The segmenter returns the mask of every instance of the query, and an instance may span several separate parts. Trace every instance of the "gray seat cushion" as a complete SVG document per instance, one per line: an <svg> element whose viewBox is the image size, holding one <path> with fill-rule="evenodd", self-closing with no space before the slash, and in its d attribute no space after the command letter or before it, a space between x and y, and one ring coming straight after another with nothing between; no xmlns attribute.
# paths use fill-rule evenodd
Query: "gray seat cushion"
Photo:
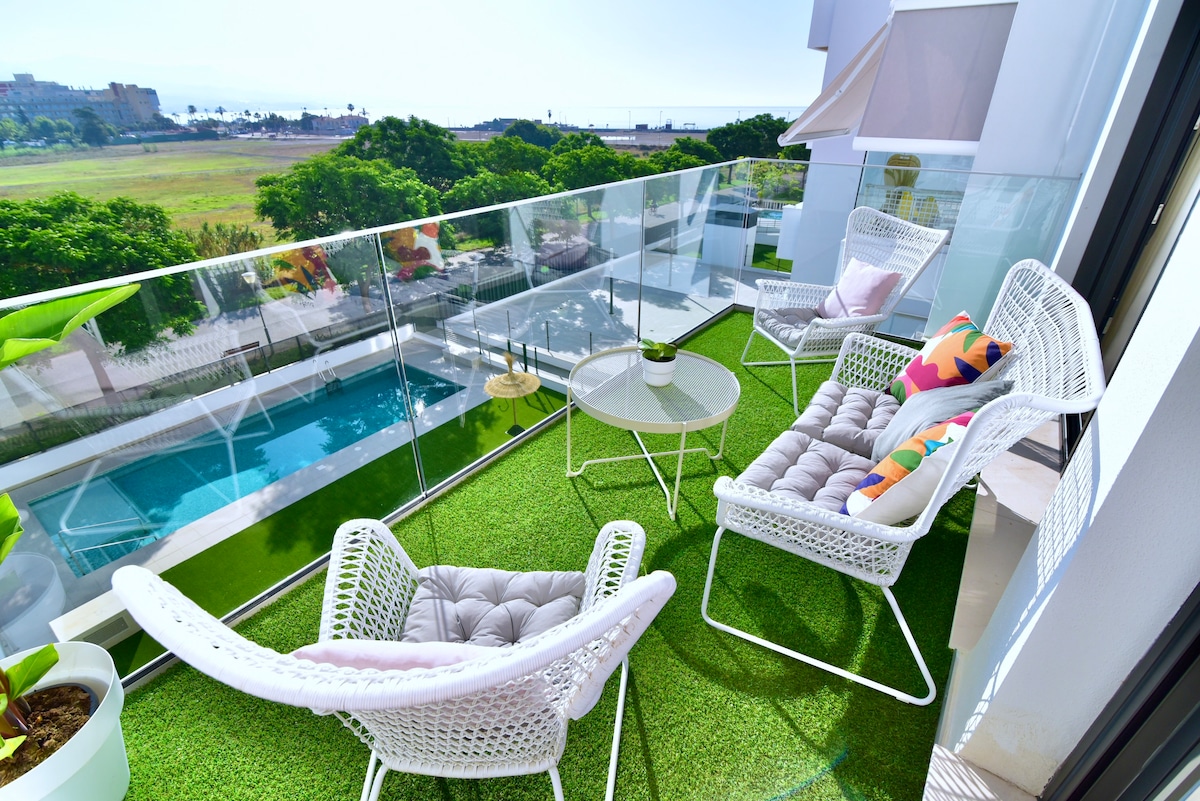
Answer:
<svg viewBox="0 0 1200 801"><path fill-rule="evenodd" d="M860 388L849 388L831 381L825 381L820 386L804 411L791 428L797 431L832 444L863 457L871 457L874 443L899 410L900 404L890 393Z"/></svg>
<svg viewBox="0 0 1200 801"><path fill-rule="evenodd" d="M787 430L780 435L759 455L736 480L793 499L808 501L831 511L839 511L849 495L874 466L869 459L795 430Z"/></svg>
<svg viewBox="0 0 1200 801"><path fill-rule="evenodd" d="M584 574L580 572L514 572L485 568L434 566L420 570L418 576L419 585L414 595L401 640L408 642L464 642L478 645L504 646L528 639L577 615L585 586Z"/></svg>
<svg viewBox="0 0 1200 801"><path fill-rule="evenodd" d="M777 339L793 348L798 344L810 322L819 316L815 308L780 308L760 310L757 321L762 328Z"/></svg>

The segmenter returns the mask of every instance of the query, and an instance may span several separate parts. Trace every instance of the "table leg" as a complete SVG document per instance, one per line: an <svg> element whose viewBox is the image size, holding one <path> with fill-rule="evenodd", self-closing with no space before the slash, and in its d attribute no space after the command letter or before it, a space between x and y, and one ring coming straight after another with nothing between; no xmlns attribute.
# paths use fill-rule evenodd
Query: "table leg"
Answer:
<svg viewBox="0 0 1200 801"><path fill-rule="evenodd" d="M671 520L675 519L678 504L683 460L686 442L686 427L681 431L680 440L680 446L677 461L677 470L674 493L674 500L669 502L668 507L669 516Z"/></svg>
<svg viewBox="0 0 1200 801"><path fill-rule="evenodd" d="M717 453L714 455L710 455L710 460L721 460L723 457L723 452L728 424L728 418L722 423L722 430L719 447Z"/></svg>
<svg viewBox="0 0 1200 801"><path fill-rule="evenodd" d="M569 477L579 474L572 471L571 450L571 409L572 403L570 383L568 381L566 404L566 431L567 435L566 452L566 457L567 461L566 468L566 475Z"/></svg>

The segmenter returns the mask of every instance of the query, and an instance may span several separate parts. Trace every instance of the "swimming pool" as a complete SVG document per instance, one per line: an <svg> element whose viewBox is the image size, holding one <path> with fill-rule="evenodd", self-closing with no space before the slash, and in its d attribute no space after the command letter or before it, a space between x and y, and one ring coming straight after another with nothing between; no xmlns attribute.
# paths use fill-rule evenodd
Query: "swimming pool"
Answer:
<svg viewBox="0 0 1200 801"><path fill-rule="evenodd" d="M343 379L331 387L319 386L312 391L245 417L225 431L212 430L30 502L30 508L75 574L81 576L164 537L178 529L408 418L395 365L390 363ZM406 371L412 405L418 411L460 391L462 386L410 367Z"/></svg>

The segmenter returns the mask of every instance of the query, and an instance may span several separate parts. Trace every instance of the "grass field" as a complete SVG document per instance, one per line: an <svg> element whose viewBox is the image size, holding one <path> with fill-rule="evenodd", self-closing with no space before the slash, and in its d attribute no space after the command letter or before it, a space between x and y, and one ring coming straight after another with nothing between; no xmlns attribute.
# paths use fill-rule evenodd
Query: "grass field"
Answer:
<svg viewBox="0 0 1200 801"><path fill-rule="evenodd" d="M61 154L0 160L0 197L23 199L43 197L64 189L98 199L125 196L164 207L178 228L198 228L202 222L248 224L265 235L267 245L276 241L269 223L254 219L255 179L263 174L282 171L294 163L332 148L338 141L329 139L256 140L238 139L213 141L162 143L148 146L126 145Z"/></svg>

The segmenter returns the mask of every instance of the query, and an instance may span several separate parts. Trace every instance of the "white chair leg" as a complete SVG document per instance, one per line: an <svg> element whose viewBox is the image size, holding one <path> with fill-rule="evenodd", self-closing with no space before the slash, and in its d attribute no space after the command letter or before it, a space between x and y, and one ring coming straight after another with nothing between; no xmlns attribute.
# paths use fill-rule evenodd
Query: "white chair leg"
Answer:
<svg viewBox="0 0 1200 801"><path fill-rule="evenodd" d="M383 781L388 769L380 763L374 750L372 749L360 801L377 801L381 791Z"/></svg>
<svg viewBox="0 0 1200 801"><path fill-rule="evenodd" d="M798 405L797 377L796 370L796 360L794 356L790 358L794 413L798 419L800 415Z"/></svg>
<svg viewBox="0 0 1200 801"><path fill-rule="evenodd" d="M564 798L562 789L561 780L556 766L553 766L548 770L552 783L555 801L563 801Z"/></svg>
<svg viewBox="0 0 1200 801"><path fill-rule="evenodd" d="M890 588L886 587L881 588L898 622L927 686L928 694L920 698L880 683L810 656L803 654L715 620L707 612L720 540L726 528L720 526L715 535L702 600L701 610L703 619L711 626L789 657L892 696L904 702L919 706L929 705L936 696L936 689L930 672Z"/></svg>
<svg viewBox="0 0 1200 801"><path fill-rule="evenodd" d="M755 335L757 332L752 326L752 329L740 360L742 365L746 365L748 353Z"/></svg>
<svg viewBox="0 0 1200 801"><path fill-rule="evenodd" d="M623 718L629 670L628 657L622 661L622 668L614 729L614 735L610 758L609 771L606 789L605 801L614 801L616 775Z"/></svg>
<svg viewBox="0 0 1200 801"><path fill-rule="evenodd" d="M744 366L779 366L789 364L789 359L755 361L747 361L748 354L755 334L766 337L756 329L752 329L751 334L744 349L740 362Z"/></svg>

